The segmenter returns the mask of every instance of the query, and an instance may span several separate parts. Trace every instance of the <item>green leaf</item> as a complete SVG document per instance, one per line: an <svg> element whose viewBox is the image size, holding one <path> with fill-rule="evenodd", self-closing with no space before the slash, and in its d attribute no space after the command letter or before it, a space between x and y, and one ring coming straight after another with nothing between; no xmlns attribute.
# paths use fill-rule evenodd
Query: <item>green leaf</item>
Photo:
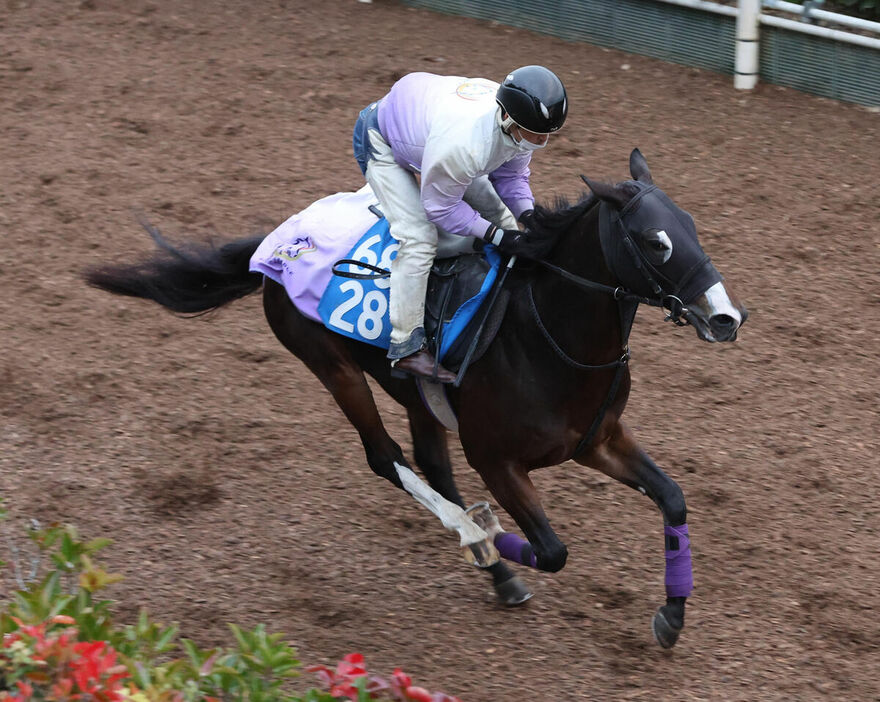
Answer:
<svg viewBox="0 0 880 702"><path fill-rule="evenodd" d="M250 644L241 628L231 623L227 625L236 639L239 647L242 651L250 651Z"/></svg>
<svg viewBox="0 0 880 702"><path fill-rule="evenodd" d="M181 639L181 644L193 665L196 669L200 668L204 661L208 657L208 653L202 652L190 639Z"/></svg>
<svg viewBox="0 0 880 702"><path fill-rule="evenodd" d="M176 647L171 642L174 640L178 633L178 627L175 625L170 625L161 633L155 645L155 649L157 653L165 653Z"/></svg>
<svg viewBox="0 0 880 702"><path fill-rule="evenodd" d="M366 687L368 680L366 676L364 676L359 678L355 681L354 686L358 691L358 698L357 702L370 702L370 694L366 691Z"/></svg>
<svg viewBox="0 0 880 702"><path fill-rule="evenodd" d="M148 668L138 661L134 661L134 670L129 669L132 673L137 687L144 689L149 688L152 684L152 679L149 668Z"/></svg>
<svg viewBox="0 0 880 702"><path fill-rule="evenodd" d="M338 699L334 697L327 692L313 688L310 688L302 698L302 702L338 702Z"/></svg>
<svg viewBox="0 0 880 702"><path fill-rule="evenodd" d="M95 538L85 543L84 548L86 553L94 553L104 548L113 543L113 540L108 538Z"/></svg>

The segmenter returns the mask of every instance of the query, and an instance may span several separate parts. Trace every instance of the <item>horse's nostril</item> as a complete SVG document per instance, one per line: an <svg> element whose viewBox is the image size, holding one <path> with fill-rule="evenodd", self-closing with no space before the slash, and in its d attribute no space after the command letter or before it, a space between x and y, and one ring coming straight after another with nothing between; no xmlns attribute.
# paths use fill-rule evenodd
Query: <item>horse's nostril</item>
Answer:
<svg viewBox="0 0 880 702"><path fill-rule="evenodd" d="M736 330L737 326L737 322L732 316L725 314L718 314L712 316L709 321L710 326L716 336L722 336L727 335Z"/></svg>

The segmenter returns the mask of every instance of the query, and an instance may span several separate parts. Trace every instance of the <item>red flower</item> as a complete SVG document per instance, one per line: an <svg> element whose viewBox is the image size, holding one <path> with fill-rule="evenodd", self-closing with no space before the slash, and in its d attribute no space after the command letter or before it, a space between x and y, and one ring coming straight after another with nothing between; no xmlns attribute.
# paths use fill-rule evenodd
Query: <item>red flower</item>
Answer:
<svg viewBox="0 0 880 702"><path fill-rule="evenodd" d="M329 693L332 697L339 698L345 697L352 700L356 700L358 697L358 691L356 687L350 683L347 682L343 682L330 686Z"/></svg>
<svg viewBox="0 0 880 702"><path fill-rule="evenodd" d="M338 663L336 671L338 675L348 678L356 678L366 675L366 669L364 663L364 658L362 654L356 653L349 653Z"/></svg>
<svg viewBox="0 0 880 702"><path fill-rule="evenodd" d="M358 700L359 691L356 685L365 677L367 682L361 684L363 689L371 699L386 698L390 695L396 702L462 702L457 698L439 692L432 694L423 687L413 686L411 677L398 668L393 671L390 683L380 676L368 674L362 654L352 653L347 655L337 665L335 670L323 665L314 665L305 669L316 674L319 679L328 689L331 697Z"/></svg>
<svg viewBox="0 0 880 702"><path fill-rule="evenodd" d="M410 676L403 672L401 668L395 668L392 674L392 679L396 682L404 689L412 684L412 680Z"/></svg>
<svg viewBox="0 0 880 702"><path fill-rule="evenodd" d="M18 625L20 633L22 634L38 640L43 640L45 635L45 624L35 625L26 625L21 619L14 617L10 618Z"/></svg>
<svg viewBox="0 0 880 702"><path fill-rule="evenodd" d="M127 671L124 666L116 666L116 652L103 641L95 642L78 642L73 647L74 652L80 655L69 662L73 678L81 692L108 700L121 700L121 680L127 677Z"/></svg>
<svg viewBox="0 0 880 702"><path fill-rule="evenodd" d="M60 700L69 699L73 688L73 681L69 678L63 678L51 687L53 697Z"/></svg>
<svg viewBox="0 0 880 702"><path fill-rule="evenodd" d="M332 683L335 677L335 672L331 669L324 665L313 665L307 667L305 671L315 673L321 683L329 687Z"/></svg>
<svg viewBox="0 0 880 702"><path fill-rule="evenodd" d="M408 700L413 700L417 702L432 702L433 697L429 691L422 687L414 686L406 686L405 691Z"/></svg>

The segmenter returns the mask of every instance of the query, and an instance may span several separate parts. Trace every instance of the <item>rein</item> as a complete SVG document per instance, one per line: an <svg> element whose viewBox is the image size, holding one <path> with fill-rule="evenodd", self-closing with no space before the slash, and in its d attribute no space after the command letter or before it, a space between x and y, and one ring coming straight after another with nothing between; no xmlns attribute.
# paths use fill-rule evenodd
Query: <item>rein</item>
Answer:
<svg viewBox="0 0 880 702"><path fill-rule="evenodd" d="M680 298L671 294L663 294L656 297L641 296L631 292L620 286L614 287L586 279L571 273L558 266L545 261L536 261L541 265L557 274L569 282L584 289L610 294L615 300L636 303L664 309L668 312L663 321L671 321L678 326L684 326L690 323L681 320L682 316L688 312Z"/></svg>
<svg viewBox="0 0 880 702"><path fill-rule="evenodd" d="M542 266L568 282L584 290L610 295L617 303L621 326L622 347L623 353L618 359L602 364L589 364L581 363L570 357L553 338L543 322L534 299L532 280L527 283L528 300L533 319L547 343L566 364L576 369L595 371L599 370L616 369L609 389L587 432L578 443L572 455L577 456L591 443L616 395L623 377L624 368L628 365L631 355L628 342L638 305L642 304L667 310L664 321L671 321L678 326L686 326L689 322L681 318L688 312L679 296L666 293L642 263L634 249L630 235L619 216L617 222L623 230L626 248L639 270L655 293L654 297L638 295L621 286L615 287L590 280L572 273L556 265L543 260L536 261ZM642 191L624 207L624 212L647 191L654 190L653 186ZM687 274L689 278L696 266Z"/></svg>
<svg viewBox="0 0 880 702"><path fill-rule="evenodd" d="M392 273L388 270L359 260L351 259L342 259L335 262L331 269L332 274L341 277L354 279L371 280L375 280L385 278L389 278ZM343 265L355 266L363 269L373 271L370 273L357 273L350 271L343 271L338 268Z"/></svg>
<svg viewBox="0 0 880 702"><path fill-rule="evenodd" d="M679 297L667 294L656 297L646 297L631 292L620 286L614 287L593 281L571 273L560 267L540 259L539 264L576 286L586 290L610 295L619 303L630 303L634 313L639 304L643 304L664 309L668 312L663 321L671 321L678 326L684 326L689 323L680 319L687 311ZM626 365L630 358L628 340L632 324L632 320L627 324L622 324L623 354L620 358L607 363L594 365L581 363L569 357L553 338L542 321L534 299L532 284L530 280L527 286L528 298L533 318L545 339L551 347L564 362L572 367L583 370L601 370ZM619 304L622 318L624 313L624 305Z"/></svg>
<svg viewBox="0 0 880 702"><path fill-rule="evenodd" d="M563 361L570 366L579 370L601 370L626 365L630 358L630 351L628 347L628 331L624 339L622 356L615 360L604 364L589 364L581 363L569 357L552 337L542 321L534 299L531 282L527 285L528 298L533 318L542 334L550 346Z"/></svg>
<svg viewBox="0 0 880 702"><path fill-rule="evenodd" d="M588 430L575 447L572 456L578 455L591 443L618 391L624 374L624 368L628 365L631 355L628 342L638 305L642 303L660 306L660 301L633 294L620 287L616 288L577 276L555 265L542 261L538 261L541 265L558 274L564 279L584 289L609 294L618 302L618 310L620 317L623 353L618 359L602 364L584 364L576 361L566 354L552 337L542 321L534 299L531 281L527 285L528 298L533 318L545 339L557 355L568 365L579 370L592 370L616 369L608 391Z"/></svg>

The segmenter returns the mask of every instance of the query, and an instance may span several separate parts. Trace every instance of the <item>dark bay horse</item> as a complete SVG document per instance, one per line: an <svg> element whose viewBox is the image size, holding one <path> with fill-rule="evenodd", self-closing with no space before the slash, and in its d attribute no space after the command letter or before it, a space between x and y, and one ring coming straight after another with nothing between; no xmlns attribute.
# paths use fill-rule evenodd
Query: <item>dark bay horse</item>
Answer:
<svg viewBox="0 0 880 702"><path fill-rule="evenodd" d="M684 624L685 602L692 586L690 545L683 491L650 459L621 420L630 389L628 335L639 303L662 307L677 325L691 324L700 338L712 342L733 341L748 312L731 296L699 244L692 218L654 185L646 161L636 149L630 155L631 180L611 185L585 180L591 191L579 203L536 208L536 231L557 241L545 261L513 266L505 283L511 297L503 321L487 351L469 367L459 387L448 387L448 397L458 419L459 435L467 460L527 538L496 530L497 522L472 520L454 482L447 445L447 431L424 406L414 380L393 378L383 350L336 334L297 311L282 286L249 270L249 261L263 237L239 240L220 247L197 246L176 249L150 230L163 252L141 264L97 267L85 273L88 283L114 293L151 299L176 312L193 313L218 307L262 288L265 314L275 336L321 380L360 435L371 470L405 490L461 534L463 547L489 543L489 557L476 561L491 573L499 599L507 604L521 603L531 594L498 555L544 571L558 571L566 564L567 550L549 524L529 471L571 460L600 471L650 497L663 513L666 566L666 600L651 620L655 637L663 647L673 647ZM416 477L398 444L386 432L364 374L368 373L409 413L415 460L429 484Z"/></svg>

